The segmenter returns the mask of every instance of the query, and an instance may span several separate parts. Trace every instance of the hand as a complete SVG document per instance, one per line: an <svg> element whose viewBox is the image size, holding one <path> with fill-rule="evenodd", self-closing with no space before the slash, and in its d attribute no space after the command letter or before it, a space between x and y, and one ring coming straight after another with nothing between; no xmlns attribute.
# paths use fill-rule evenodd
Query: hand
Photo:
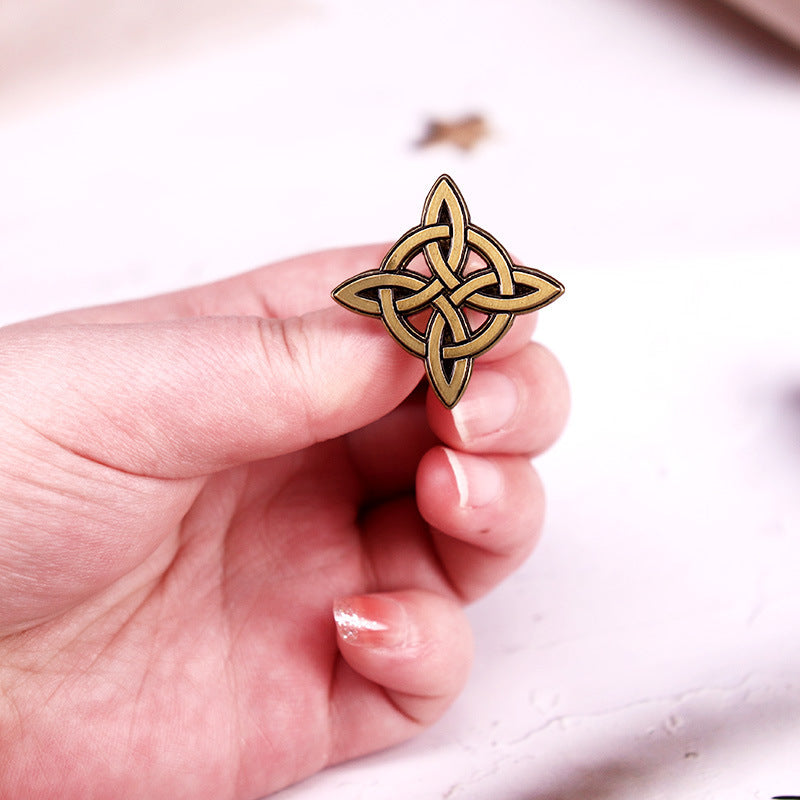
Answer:
<svg viewBox="0 0 800 800"><path fill-rule="evenodd" d="M419 388L423 363L403 352L376 321L349 313L330 302L331 287L382 258L384 247L365 247L303 257L212 285L142 301L64 314L0 329L0 796L12 798L171 798L257 798L332 764L405 739L441 715L464 683L471 656L471 636L460 607L495 586L528 555L541 525L543 492L527 458L555 440L566 418L567 388L558 363L540 346L529 343L534 318L523 317L491 353L477 361L470 387L452 413Z"/></svg>

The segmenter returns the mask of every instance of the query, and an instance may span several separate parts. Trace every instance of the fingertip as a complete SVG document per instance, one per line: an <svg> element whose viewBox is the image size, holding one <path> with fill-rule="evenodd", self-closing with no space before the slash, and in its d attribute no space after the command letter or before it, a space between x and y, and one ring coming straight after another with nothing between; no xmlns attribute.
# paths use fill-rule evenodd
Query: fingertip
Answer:
<svg viewBox="0 0 800 800"><path fill-rule="evenodd" d="M538 313L534 312L517 316L506 334L498 341L496 345L482 355L481 359L486 363L506 358L524 347L531 341L537 325Z"/></svg>
<svg viewBox="0 0 800 800"><path fill-rule="evenodd" d="M430 724L452 703L466 681L472 661L473 643L470 627L462 610L455 601L430 592L411 590L399 592L360 595L338 599L334 604L333 611L340 652L347 663L364 678L383 687L401 712L419 724Z"/></svg>
<svg viewBox="0 0 800 800"><path fill-rule="evenodd" d="M418 467L416 487L418 505L423 516L433 527L451 529L455 527L462 528L469 525L477 510L494 506L500 501L506 491L506 476L497 459L483 457L457 451L447 447L440 446L431 449L423 456Z"/></svg>
<svg viewBox="0 0 800 800"><path fill-rule="evenodd" d="M288 320L260 320L262 349L266 357L265 371L273 380L269 385L270 418L279 424L288 419L289 425L283 425L282 435L289 432L306 439L300 445L333 438L370 424L395 408L414 390L422 372L422 362L402 350L385 332L378 321L333 307Z"/></svg>
<svg viewBox="0 0 800 800"><path fill-rule="evenodd" d="M543 527L545 500L541 480L527 457L508 455L482 456L439 447L427 452L418 469L416 494L420 514L431 527L434 545L451 584L461 599L468 602L481 596L495 586L522 563L535 547Z"/></svg>
<svg viewBox="0 0 800 800"><path fill-rule="evenodd" d="M570 402L569 388L564 370L553 354L540 344L531 342L507 358L492 362L477 362L471 379L459 403L452 409L445 408L431 392L427 403L428 419L434 433L446 444L456 449L479 453L510 453L536 455L550 447L562 432L569 414Z"/></svg>

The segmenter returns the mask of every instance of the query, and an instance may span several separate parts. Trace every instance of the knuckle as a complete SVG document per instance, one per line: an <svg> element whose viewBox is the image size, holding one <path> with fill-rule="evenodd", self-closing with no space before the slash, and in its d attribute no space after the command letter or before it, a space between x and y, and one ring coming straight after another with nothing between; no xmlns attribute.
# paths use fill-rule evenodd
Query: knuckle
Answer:
<svg viewBox="0 0 800 800"><path fill-rule="evenodd" d="M257 322L259 341L263 356L264 377L271 392L292 395L279 405L286 410L291 409L292 424L309 433L309 440L314 440L313 420L318 418L316 400L311 388L314 384L314 371L313 342L309 336L301 318L293 318L286 320L274 320L259 318Z"/></svg>

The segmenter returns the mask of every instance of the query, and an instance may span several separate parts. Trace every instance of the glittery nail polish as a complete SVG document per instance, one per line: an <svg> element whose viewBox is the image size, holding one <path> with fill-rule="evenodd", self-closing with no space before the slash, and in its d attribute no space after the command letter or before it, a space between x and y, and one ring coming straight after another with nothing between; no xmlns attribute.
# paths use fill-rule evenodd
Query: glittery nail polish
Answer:
<svg viewBox="0 0 800 800"><path fill-rule="evenodd" d="M339 600L334 604L333 613L339 635L343 641L352 646L376 648L389 648L400 647L407 641L408 623L406 611L398 601L382 595L360 595Z"/></svg>

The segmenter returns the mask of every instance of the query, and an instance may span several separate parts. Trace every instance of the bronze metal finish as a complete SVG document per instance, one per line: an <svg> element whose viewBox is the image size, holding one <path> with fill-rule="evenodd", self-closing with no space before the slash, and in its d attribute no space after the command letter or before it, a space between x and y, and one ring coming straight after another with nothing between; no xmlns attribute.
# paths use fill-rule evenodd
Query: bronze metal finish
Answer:
<svg viewBox="0 0 800 800"><path fill-rule="evenodd" d="M430 384L443 404L451 409L462 396L470 377L474 358L490 349L510 328L515 314L529 313L551 303L564 292L563 285L545 273L513 264L503 246L488 233L470 223L468 210L460 191L449 176L443 174L433 186L424 204L421 224L402 236L385 257L379 269L362 273L338 286L331 294L336 301L354 312L380 318L393 338L410 353L424 360ZM418 329L409 318L422 312L430 313L425 330ZM418 272L412 263L421 252L427 268ZM474 328L470 323L477 316L482 317ZM477 313L468 316L468 308ZM469 259L473 252L479 259Z"/></svg>

